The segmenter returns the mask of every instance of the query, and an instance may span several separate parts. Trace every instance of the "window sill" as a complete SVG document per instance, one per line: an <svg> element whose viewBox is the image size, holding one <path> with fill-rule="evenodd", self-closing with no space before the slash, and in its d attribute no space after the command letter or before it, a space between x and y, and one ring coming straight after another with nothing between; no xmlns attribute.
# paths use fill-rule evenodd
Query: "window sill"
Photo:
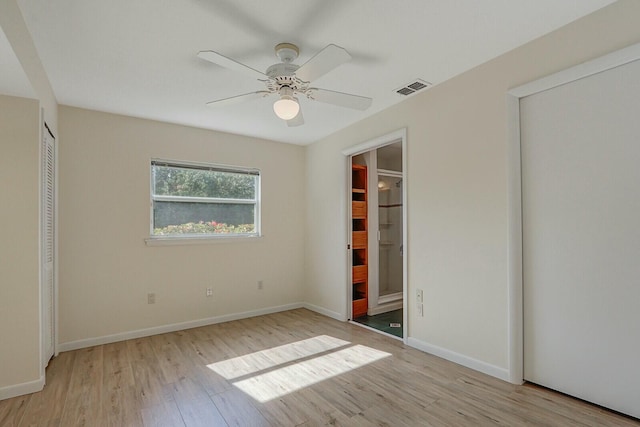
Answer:
<svg viewBox="0 0 640 427"><path fill-rule="evenodd" d="M150 237L145 239L146 246L171 246L194 245L201 245L225 243L233 243L259 241L264 235L251 235L249 236L205 236L183 237Z"/></svg>

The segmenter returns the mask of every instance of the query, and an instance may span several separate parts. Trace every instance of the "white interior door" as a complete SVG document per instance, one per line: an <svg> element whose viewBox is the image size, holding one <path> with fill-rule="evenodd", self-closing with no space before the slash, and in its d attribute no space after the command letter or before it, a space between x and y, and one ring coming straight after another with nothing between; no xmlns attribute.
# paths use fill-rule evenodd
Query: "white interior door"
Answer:
<svg viewBox="0 0 640 427"><path fill-rule="evenodd" d="M521 124L523 241L524 363L525 379L640 418L640 308L640 152L640 60L524 98L520 102Z"/></svg>
<svg viewBox="0 0 640 427"><path fill-rule="evenodd" d="M43 361L45 368L54 353L55 311L55 294L54 290L55 276L55 190L55 140L46 126L43 130L42 155L42 242L41 291L42 341Z"/></svg>

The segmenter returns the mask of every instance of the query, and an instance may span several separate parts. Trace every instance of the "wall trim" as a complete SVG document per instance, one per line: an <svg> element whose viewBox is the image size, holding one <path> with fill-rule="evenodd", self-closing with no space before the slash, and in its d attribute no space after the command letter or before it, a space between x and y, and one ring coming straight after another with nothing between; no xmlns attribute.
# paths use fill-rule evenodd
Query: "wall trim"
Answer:
<svg viewBox="0 0 640 427"><path fill-rule="evenodd" d="M527 96L550 89L611 69L640 59L640 42L627 47L594 59L541 78L509 90L509 94L518 98Z"/></svg>
<svg viewBox="0 0 640 427"><path fill-rule="evenodd" d="M303 308L305 304L299 303L293 303L284 305L269 307L256 310L242 312L189 321L170 324L125 332L98 337L79 340L64 343L60 343L58 349L62 352L127 340L145 337L165 333L172 332L204 326L236 320L238 320L295 309Z"/></svg>
<svg viewBox="0 0 640 427"><path fill-rule="evenodd" d="M507 352L509 367L509 382L516 384L522 384L524 375L523 299L522 232L521 158L520 145L520 113L519 108L520 102L518 97L508 94L507 99L508 129L507 162L507 207L508 211L507 258L507 293L508 297Z"/></svg>
<svg viewBox="0 0 640 427"><path fill-rule="evenodd" d="M315 312L321 314L339 321L346 322L347 318L344 314L332 311L325 308L313 304L307 303L302 303L302 307Z"/></svg>
<svg viewBox="0 0 640 427"><path fill-rule="evenodd" d="M520 98L554 88L640 59L640 42L627 47L511 89L507 92L506 99L508 120L507 139L508 146L507 150L508 220L508 271L507 275L508 285L508 376L507 381L520 385L524 380L524 324L522 263L523 265L522 240L522 209L520 117Z"/></svg>
<svg viewBox="0 0 640 427"><path fill-rule="evenodd" d="M32 393L41 391L44 387L45 383L45 376L43 375L38 379L33 381L2 387L0 389L0 400L8 399L14 397Z"/></svg>
<svg viewBox="0 0 640 427"><path fill-rule="evenodd" d="M407 345L422 351L445 359L458 364L480 372L505 381L509 381L509 371L510 370L493 365L435 345L422 341L412 337L407 338Z"/></svg>
<svg viewBox="0 0 640 427"><path fill-rule="evenodd" d="M356 145L347 148L342 151L343 156L352 156L364 153L389 144L406 140L407 134L407 128L402 128L397 130Z"/></svg>

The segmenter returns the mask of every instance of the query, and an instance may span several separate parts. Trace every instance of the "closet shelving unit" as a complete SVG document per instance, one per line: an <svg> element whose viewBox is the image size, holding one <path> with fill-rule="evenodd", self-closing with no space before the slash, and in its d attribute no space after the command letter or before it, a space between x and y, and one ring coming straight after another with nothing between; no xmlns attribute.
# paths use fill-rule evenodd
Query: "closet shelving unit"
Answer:
<svg viewBox="0 0 640 427"><path fill-rule="evenodd" d="M352 164L352 254L353 258L352 263L352 317L356 318L367 314L368 306L368 233L367 200L367 167L363 165Z"/></svg>

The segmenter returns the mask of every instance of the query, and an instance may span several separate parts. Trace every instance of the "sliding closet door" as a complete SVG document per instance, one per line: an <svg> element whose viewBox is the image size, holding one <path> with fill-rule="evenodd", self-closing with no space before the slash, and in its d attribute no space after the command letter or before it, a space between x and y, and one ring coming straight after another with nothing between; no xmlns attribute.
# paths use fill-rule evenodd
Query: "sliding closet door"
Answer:
<svg viewBox="0 0 640 427"><path fill-rule="evenodd" d="M640 60L521 99L521 141L522 159L525 379L640 418L640 188L640 187Z"/></svg>

